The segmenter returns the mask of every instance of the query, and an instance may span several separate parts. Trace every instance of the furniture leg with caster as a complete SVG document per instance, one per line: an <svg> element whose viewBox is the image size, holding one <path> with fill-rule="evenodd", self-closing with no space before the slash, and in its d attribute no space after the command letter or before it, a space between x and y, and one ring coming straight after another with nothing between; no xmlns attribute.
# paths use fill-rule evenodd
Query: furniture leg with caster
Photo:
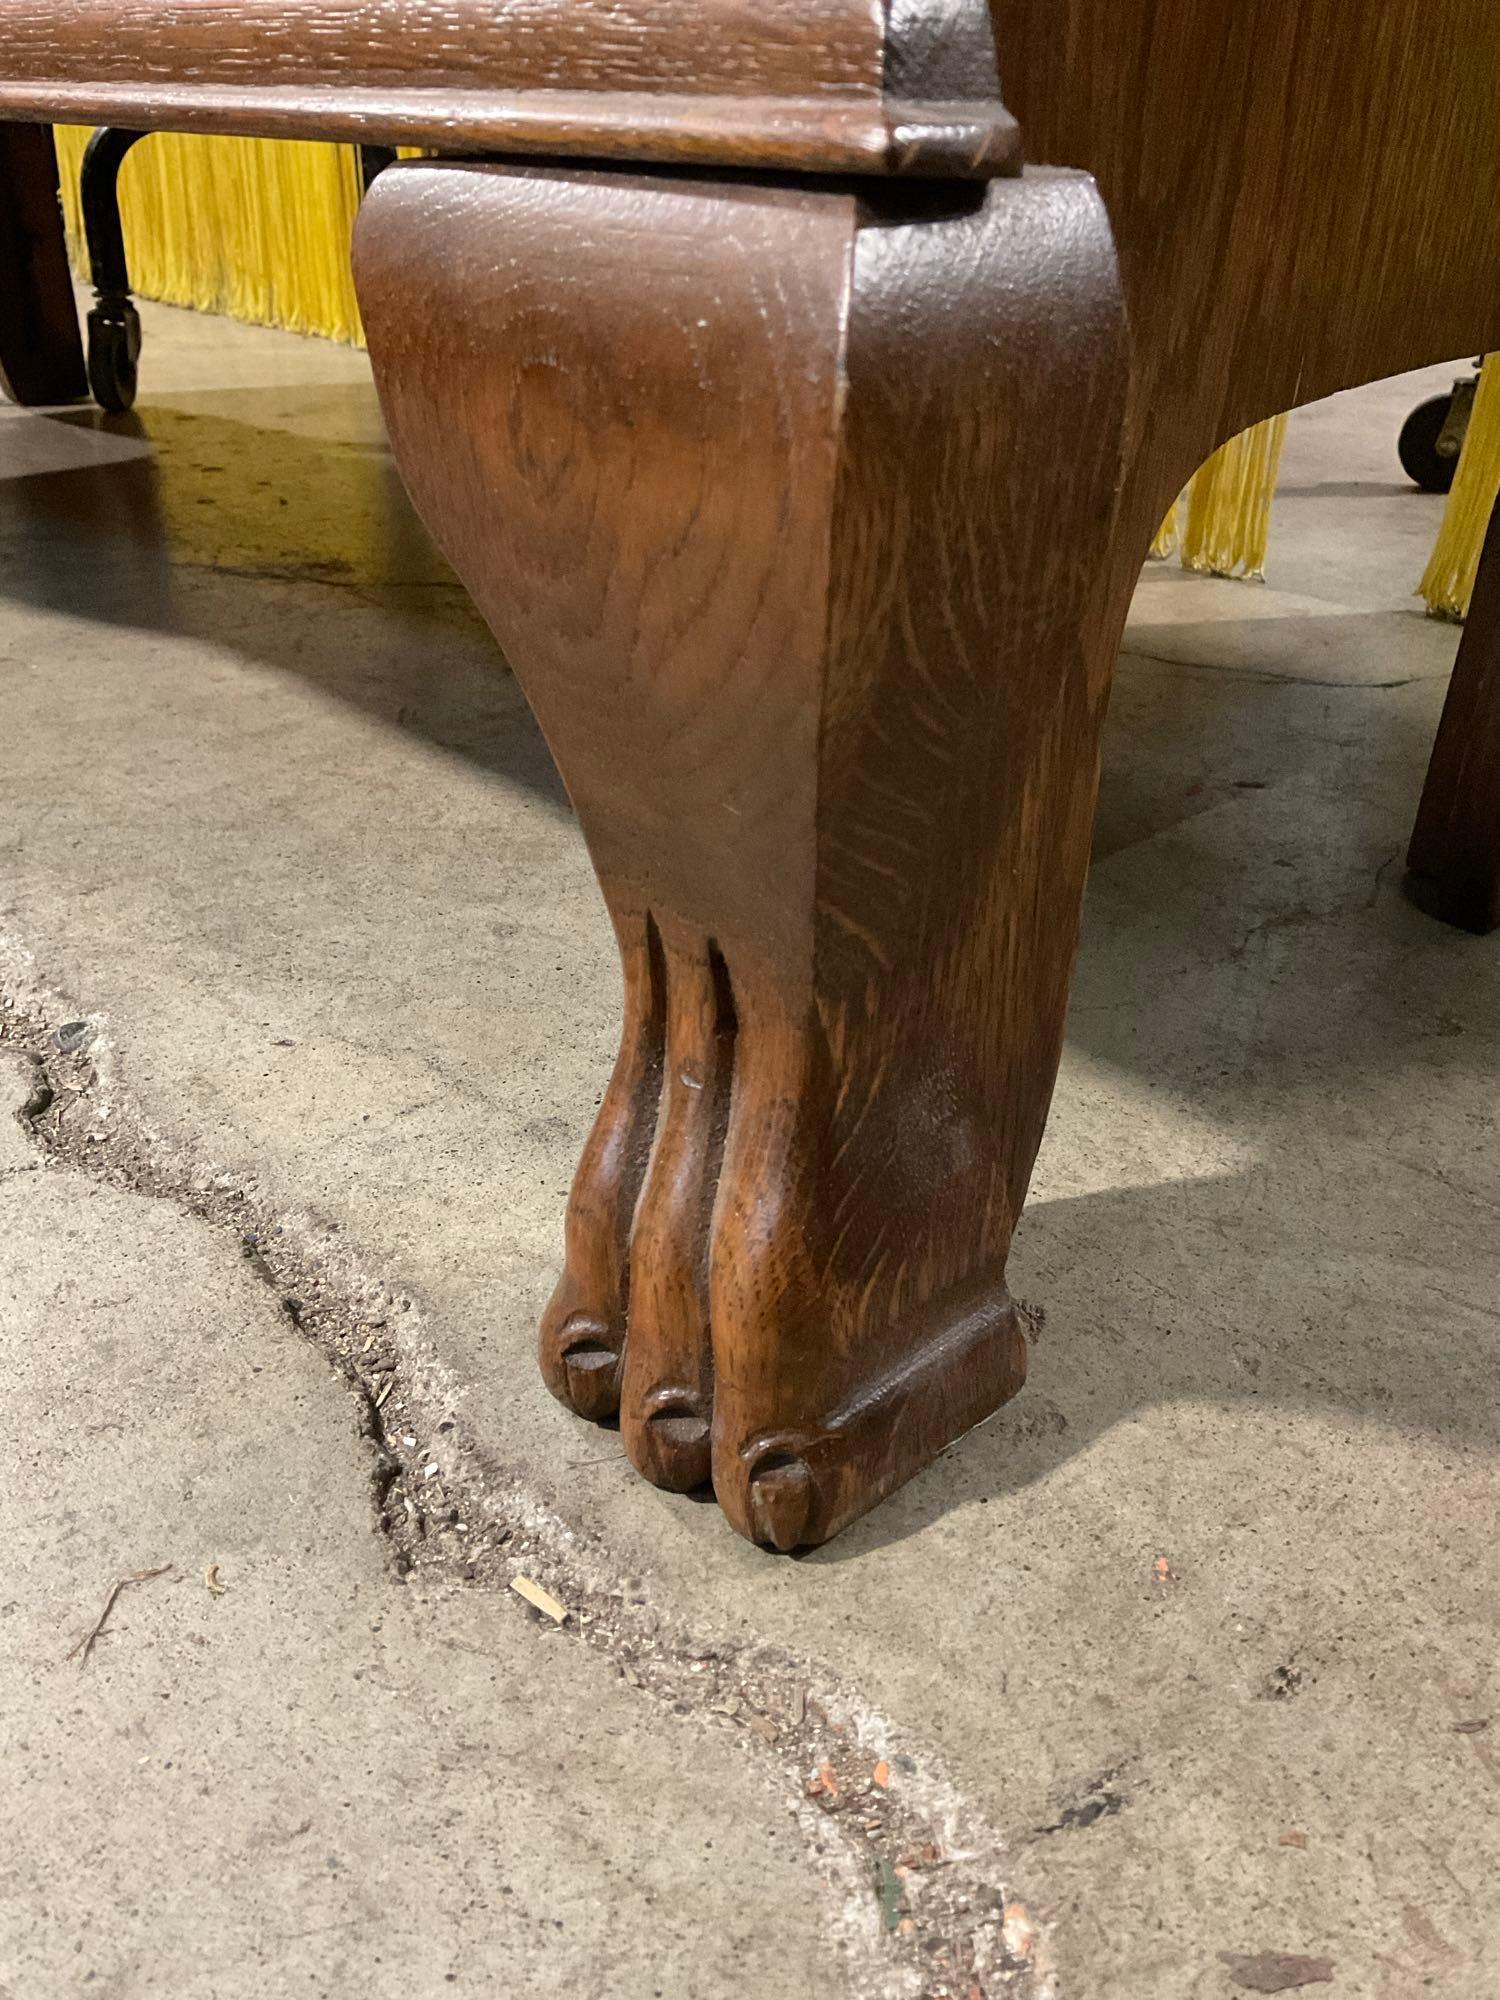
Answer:
<svg viewBox="0 0 1500 2000"><path fill-rule="evenodd" d="M94 132L84 152L80 180L80 196L95 302L87 314L87 370L90 389L96 402L107 412L120 413L133 407L136 398L142 327L133 300L119 204L118 178L126 156L147 133L116 127L101 127ZM365 190L397 157L396 149L368 144L358 147L361 185Z"/></svg>
<svg viewBox="0 0 1500 2000"><path fill-rule="evenodd" d="M95 301L87 316L89 386L96 402L107 412L120 413L133 407L137 390L141 334L139 315L133 302L118 197L118 174L130 150L145 136L144 132L105 126L94 131L84 152L80 183L81 204Z"/></svg>

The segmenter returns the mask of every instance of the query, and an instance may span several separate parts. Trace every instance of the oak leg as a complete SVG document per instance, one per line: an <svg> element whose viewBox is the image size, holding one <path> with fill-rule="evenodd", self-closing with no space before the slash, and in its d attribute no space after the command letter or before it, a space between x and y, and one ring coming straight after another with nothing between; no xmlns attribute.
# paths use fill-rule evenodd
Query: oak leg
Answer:
<svg viewBox="0 0 1500 2000"><path fill-rule="evenodd" d="M77 312L66 254L54 141L49 127L0 123L0 386L11 399L25 405L49 405L77 400L88 393Z"/></svg>
<svg viewBox="0 0 1500 2000"><path fill-rule="evenodd" d="M1500 507L1498 503L1488 530L1469 613L1455 662L1408 856L1418 899L1435 914L1462 928L1484 933L1500 925Z"/></svg>
<svg viewBox="0 0 1500 2000"><path fill-rule="evenodd" d="M1026 1353L1004 1266L1053 1088L1088 853L1106 684L1140 550L1111 542L1127 359L1114 259L1100 200L1086 177L1045 173L970 190L929 190L884 213L845 191L424 163L381 175L360 219L355 264L377 380L398 459L416 502L515 663L570 787L619 936L628 990L621 1054L572 1191L565 1271L542 1331L542 1367L553 1391L585 1415L619 1409L626 1450L646 1477L673 1488L711 1479L734 1527L780 1549L825 1540L1020 1388Z"/></svg>

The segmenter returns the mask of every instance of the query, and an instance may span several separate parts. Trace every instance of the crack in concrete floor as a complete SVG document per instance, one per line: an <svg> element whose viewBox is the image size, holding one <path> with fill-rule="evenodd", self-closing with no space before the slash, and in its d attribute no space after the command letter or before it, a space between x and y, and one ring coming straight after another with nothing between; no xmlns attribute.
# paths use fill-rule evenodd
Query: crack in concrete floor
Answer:
<svg viewBox="0 0 1500 2000"><path fill-rule="evenodd" d="M711 1716L792 1802L810 1866L826 1885L830 1929L859 2000L1048 2000L1058 1989L1043 1928L1005 1886L1001 1842L928 1751L896 1750L890 1723L819 1661L694 1630L652 1602L649 1577L617 1575L608 1547L569 1528L461 1425L454 1382L426 1341L421 1303L381 1280L326 1219L272 1213L246 1182L168 1146L132 1110L109 1030L30 980L22 992L0 983L0 1047L29 1061L34 1083L16 1117L52 1166L176 1206L233 1242L303 1337L322 1355L353 1400L352 1434L369 1455L372 1520L386 1543L394 1586L419 1572L425 1584L506 1594L504 1611L609 1657L620 1678L670 1715ZM542 1584L568 1611L559 1627L509 1589L517 1576ZM28 955L5 939L11 964Z"/></svg>

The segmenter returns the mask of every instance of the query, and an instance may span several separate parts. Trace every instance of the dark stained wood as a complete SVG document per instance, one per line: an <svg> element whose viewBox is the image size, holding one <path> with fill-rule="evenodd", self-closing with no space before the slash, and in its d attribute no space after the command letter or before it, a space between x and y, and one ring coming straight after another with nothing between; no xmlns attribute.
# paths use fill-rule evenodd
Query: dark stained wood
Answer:
<svg viewBox="0 0 1500 2000"><path fill-rule="evenodd" d="M58 191L58 173L51 130L44 127L0 124L0 388L18 403L40 405L69 402L88 393L78 318L66 254Z"/></svg>
<svg viewBox="0 0 1500 2000"><path fill-rule="evenodd" d="M154 84L148 89L66 85L46 88L0 84L0 119L30 117L44 104L55 122L192 132L417 146L440 152L528 154L799 172L972 177L1013 172L1019 167L1019 133L1003 107L898 105L782 98L470 91L459 94L412 87L343 90L326 100L310 90L206 90Z"/></svg>
<svg viewBox="0 0 1500 2000"><path fill-rule="evenodd" d="M990 176L1019 166L1018 132L999 99L983 0L893 0L903 48L922 51L922 61L904 67L892 57L883 0L582 0L112 0L0 0L0 115L135 127L407 143L451 151L531 152L667 162L702 162L803 171Z"/></svg>
<svg viewBox="0 0 1500 2000"><path fill-rule="evenodd" d="M355 264L378 385L412 495L521 673L574 797L621 940L629 996L622 1054L574 1188L565 1272L542 1332L542 1365L556 1394L593 1416L619 1403L626 1448L646 1476L677 1487L711 1476L740 1532L780 1547L824 1540L1020 1387L1026 1351L1003 1271L1054 1080L1088 850L1108 661L1086 641L1120 614L1142 553L1109 548L1127 362L1113 257L1101 205L1085 178L1041 174L883 212L847 193L451 166L410 166L380 177L359 223Z"/></svg>
<svg viewBox="0 0 1500 2000"><path fill-rule="evenodd" d="M1460 927L1483 933L1500 926L1500 507L1498 503L1490 522L1470 610L1458 653L1408 856L1415 896L1428 908Z"/></svg>

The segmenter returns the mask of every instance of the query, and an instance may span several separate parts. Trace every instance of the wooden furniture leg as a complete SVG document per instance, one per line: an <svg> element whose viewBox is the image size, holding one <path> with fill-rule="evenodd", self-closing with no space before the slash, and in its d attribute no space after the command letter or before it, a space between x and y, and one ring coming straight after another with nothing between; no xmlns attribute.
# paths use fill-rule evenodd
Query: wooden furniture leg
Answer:
<svg viewBox="0 0 1500 2000"><path fill-rule="evenodd" d="M0 387L13 401L31 406L75 401L87 394L87 380L58 197L58 172L53 138L49 126L0 124Z"/></svg>
<svg viewBox="0 0 1500 2000"><path fill-rule="evenodd" d="M542 1330L542 1367L554 1394L590 1417L619 1409L626 1450L646 1477L673 1489L711 1480L735 1528L778 1549L822 1542L1018 1389L1026 1350L1003 1272L1054 1083L1088 855L1106 690L1129 592L1145 551L1111 539L1128 361L1113 250L1101 202L1087 177L1045 172L974 187L861 191L455 164L410 164L381 175L359 221L354 260L372 356L396 455L414 498L522 677L573 796L620 940L627 1000L621 1051L571 1196L564 1272Z"/></svg>
<svg viewBox="0 0 1500 2000"><path fill-rule="evenodd" d="M1500 507L1498 503L1489 524L1470 610L1457 655L1407 859L1417 899L1432 912L1461 927L1482 933L1500 926Z"/></svg>

